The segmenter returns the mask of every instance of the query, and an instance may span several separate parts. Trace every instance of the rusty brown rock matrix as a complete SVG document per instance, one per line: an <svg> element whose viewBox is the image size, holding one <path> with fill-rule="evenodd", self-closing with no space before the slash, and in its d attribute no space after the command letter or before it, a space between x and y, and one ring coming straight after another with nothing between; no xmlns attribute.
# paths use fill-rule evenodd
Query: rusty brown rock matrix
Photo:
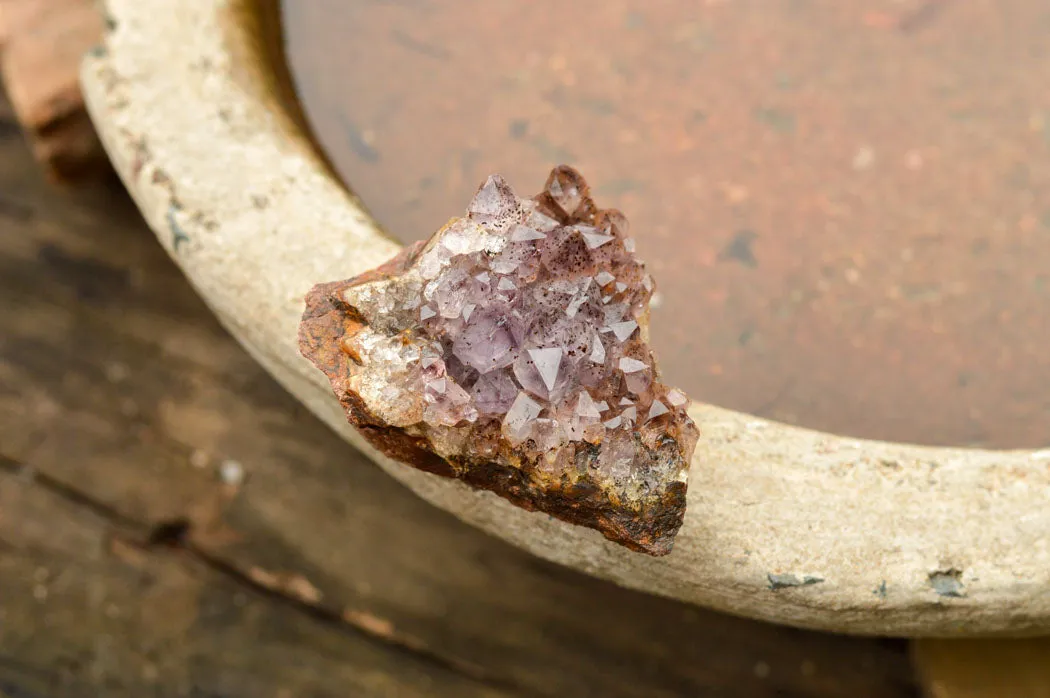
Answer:
<svg viewBox="0 0 1050 698"><path fill-rule="evenodd" d="M652 554L667 554L683 521L688 468L699 433L686 412L688 401L681 391L663 385L645 335L653 281L635 254L626 219L619 211L597 209L580 174L563 165L552 172L541 195L520 200L500 176L490 176L472 199L465 217L453 219L426 242L408 248L381 268L349 280L319 285L309 294L299 337L303 354L326 373L353 424L383 453L412 465L492 491L529 510L539 510L569 522L595 528L613 541Z"/></svg>

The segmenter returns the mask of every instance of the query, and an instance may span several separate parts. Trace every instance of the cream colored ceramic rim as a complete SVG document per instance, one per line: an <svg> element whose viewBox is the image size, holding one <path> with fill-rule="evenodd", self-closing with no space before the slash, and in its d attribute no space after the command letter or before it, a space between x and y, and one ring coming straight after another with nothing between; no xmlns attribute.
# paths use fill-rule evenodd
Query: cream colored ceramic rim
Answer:
<svg viewBox="0 0 1050 698"><path fill-rule="evenodd" d="M228 329L284 386L339 433L420 496L472 524L537 555L632 588L731 613L792 625L849 632L907 635L1022 634L1050 630L1050 452L990 452L863 441L789 427L701 403L689 411L703 432L692 468L687 517L672 555L657 560L608 543L597 533L517 509L500 498L391 462L372 451L347 424L323 376L297 354L296 332L305 293L315 282L351 277L388 259L399 249L330 174L303 134L277 104L243 7L219 0L108 0L112 28L104 49L87 59L82 76L90 110L113 161L153 231Z"/></svg>

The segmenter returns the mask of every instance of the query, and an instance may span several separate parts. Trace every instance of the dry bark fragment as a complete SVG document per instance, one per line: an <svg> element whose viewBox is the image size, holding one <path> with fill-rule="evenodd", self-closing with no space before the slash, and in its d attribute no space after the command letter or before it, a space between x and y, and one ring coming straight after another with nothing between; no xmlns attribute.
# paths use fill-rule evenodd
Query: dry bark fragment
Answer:
<svg viewBox="0 0 1050 698"><path fill-rule="evenodd" d="M408 248L382 267L347 281L320 284L310 292L300 331L301 352L328 376L351 421L380 451L407 464L495 492L520 506L601 531L609 540L655 555L668 554L684 517L687 471L699 433L687 414L685 394L661 384L655 360L645 338L652 280L635 254L626 219L618 211L597 209L580 174L565 166L554 169L541 195L520 200L500 177L492 176L479 188L464 217L452 220L427 241Z"/></svg>

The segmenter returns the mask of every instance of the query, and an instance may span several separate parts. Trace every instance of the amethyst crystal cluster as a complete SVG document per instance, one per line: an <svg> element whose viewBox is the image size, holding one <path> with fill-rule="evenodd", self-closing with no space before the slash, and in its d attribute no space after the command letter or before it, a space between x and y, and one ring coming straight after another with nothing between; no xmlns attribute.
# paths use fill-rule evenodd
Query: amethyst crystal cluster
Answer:
<svg viewBox="0 0 1050 698"><path fill-rule="evenodd" d="M617 210L597 210L581 176L569 167L554 169L543 192L532 199L519 199L500 176L489 177L471 201L465 217L452 220L425 243L409 248L385 266L349 281L319 285L309 295L301 332L302 352L327 374L350 419L379 450L410 464L490 490L520 505L599 530L613 541L653 554L667 554L684 515L687 469L699 434L686 412L686 395L662 384L645 333L653 281L635 255L626 220Z"/></svg>

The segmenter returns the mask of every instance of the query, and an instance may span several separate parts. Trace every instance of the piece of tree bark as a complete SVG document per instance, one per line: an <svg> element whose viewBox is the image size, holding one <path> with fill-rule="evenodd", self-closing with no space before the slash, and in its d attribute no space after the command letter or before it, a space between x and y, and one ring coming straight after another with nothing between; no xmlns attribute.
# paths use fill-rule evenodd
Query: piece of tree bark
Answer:
<svg viewBox="0 0 1050 698"><path fill-rule="evenodd" d="M53 181L72 182L106 169L107 161L83 104L78 77L80 58L101 41L103 18L92 0L0 0L0 74L18 118L31 144L35 156Z"/></svg>

